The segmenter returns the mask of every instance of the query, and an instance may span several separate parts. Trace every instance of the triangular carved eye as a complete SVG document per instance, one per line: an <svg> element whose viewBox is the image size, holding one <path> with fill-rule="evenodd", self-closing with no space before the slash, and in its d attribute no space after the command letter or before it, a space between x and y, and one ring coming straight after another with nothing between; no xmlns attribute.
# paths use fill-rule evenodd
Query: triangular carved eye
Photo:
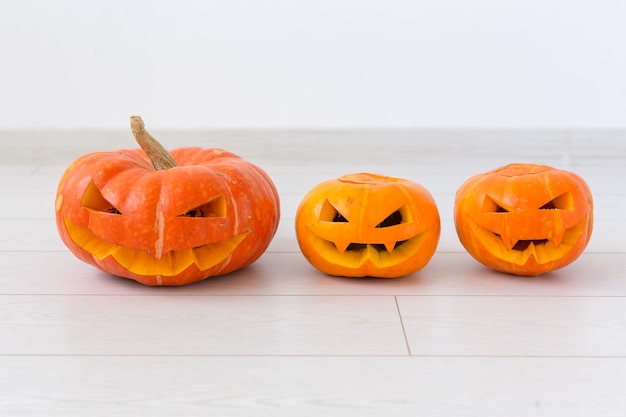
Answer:
<svg viewBox="0 0 626 417"><path fill-rule="evenodd" d="M392 213L376 226L376 228L384 228L394 226L403 223L404 219L400 208Z"/></svg>
<svg viewBox="0 0 626 417"><path fill-rule="evenodd" d="M510 211L502 205L495 201L495 200L488 196L486 196L484 200L483 208L483 212L496 213L505 213Z"/></svg>
<svg viewBox="0 0 626 417"><path fill-rule="evenodd" d="M338 212L337 212L335 216L334 216L332 221L335 222L348 222L348 220L342 215Z"/></svg>
<svg viewBox="0 0 626 417"><path fill-rule="evenodd" d="M81 202L81 206L89 210L100 212L120 215L121 213L117 208L106 199L98 188L92 180L86 190Z"/></svg>
<svg viewBox="0 0 626 417"><path fill-rule="evenodd" d="M556 209L563 210L573 210L574 206L573 199L571 193L567 192L551 200L542 206L541 205L540 209L545 210L552 210Z"/></svg>
<svg viewBox="0 0 626 417"><path fill-rule="evenodd" d="M335 223L340 222L338 223L349 222L327 199L323 205L320 214L320 221L335 222Z"/></svg>
<svg viewBox="0 0 626 417"><path fill-rule="evenodd" d="M226 211L227 211L225 198L226 197L222 194L201 205L188 210L184 213L181 214L177 217L219 217L223 218L226 217Z"/></svg>

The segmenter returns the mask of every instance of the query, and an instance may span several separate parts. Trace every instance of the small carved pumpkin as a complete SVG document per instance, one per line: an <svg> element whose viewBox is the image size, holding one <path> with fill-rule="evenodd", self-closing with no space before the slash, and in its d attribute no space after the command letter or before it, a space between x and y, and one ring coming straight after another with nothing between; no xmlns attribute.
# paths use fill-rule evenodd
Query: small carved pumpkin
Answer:
<svg viewBox="0 0 626 417"><path fill-rule="evenodd" d="M308 192L303 199L296 213L296 232L301 251L307 260L318 269L331 275L357 277L368 276L394 278L412 273L424 267L434 254L440 236L440 219L434 199L424 187L407 180L366 173L360 173L345 176L319 184Z"/></svg>
<svg viewBox="0 0 626 417"><path fill-rule="evenodd" d="M174 149L170 154L147 133L140 118L135 115L131 120L132 131L142 148L93 153L80 157L67 168L59 183L56 200L56 223L62 241L80 259L106 272L135 280L147 285L182 285L198 281L213 275L224 274L249 265L265 251L275 233L279 219L279 204L277 191L268 175L258 167L229 152L219 149L185 148Z"/></svg>
<svg viewBox="0 0 626 417"><path fill-rule="evenodd" d="M593 204L591 192L583 179L574 173L542 165L526 164L511 164L468 179L457 191L455 203L455 221L458 237L468 252L481 263L498 271L519 275L533 276L566 266L578 258L585 248L591 236L593 220Z"/></svg>

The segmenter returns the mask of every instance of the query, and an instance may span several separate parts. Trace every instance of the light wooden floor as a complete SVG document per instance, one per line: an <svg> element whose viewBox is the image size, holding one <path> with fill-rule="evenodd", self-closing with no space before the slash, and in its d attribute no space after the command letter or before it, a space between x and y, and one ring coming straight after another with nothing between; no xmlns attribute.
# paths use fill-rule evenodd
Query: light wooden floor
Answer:
<svg viewBox="0 0 626 417"><path fill-rule="evenodd" d="M268 252L256 264L242 271L181 288L151 288L104 274L75 259L59 241L53 220L54 194L61 172L74 158L90 151L134 147L130 132L0 132L0 194L0 416L454 416L568 416L625 416L626 408L626 131L378 131L330 132L153 132L167 148L195 145L226 148L267 169L281 193L283 214L280 229ZM585 253L570 267L536 278L521 278L494 273L475 262L458 243L451 218L455 189L469 176L515 161L543 163L577 172L588 181L596 201L595 232ZM296 207L305 192L320 181L361 170L412 179L430 189L437 201L442 219L442 238L437 252L425 270L397 280L335 278L315 271L298 252L293 225Z"/></svg>

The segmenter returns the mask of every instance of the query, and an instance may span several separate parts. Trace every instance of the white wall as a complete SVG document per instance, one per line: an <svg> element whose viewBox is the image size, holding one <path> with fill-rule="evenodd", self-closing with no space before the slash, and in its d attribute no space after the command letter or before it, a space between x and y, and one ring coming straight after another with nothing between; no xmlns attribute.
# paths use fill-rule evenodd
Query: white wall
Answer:
<svg viewBox="0 0 626 417"><path fill-rule="evenodd" d="M41 128L126 128L128 115L140 114L152 128L271 127L626 127L626 1L622 0L275 0L171 1L103 0L99 2L75 0L5 0L0 3L0 129Z"/></svg>

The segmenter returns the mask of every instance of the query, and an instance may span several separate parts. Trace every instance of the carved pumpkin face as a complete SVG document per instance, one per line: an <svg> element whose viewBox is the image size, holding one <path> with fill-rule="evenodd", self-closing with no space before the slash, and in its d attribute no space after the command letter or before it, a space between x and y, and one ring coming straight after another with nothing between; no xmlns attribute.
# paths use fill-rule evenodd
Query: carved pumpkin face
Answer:
<svg viewBox="0 0 626 417"><path fill-rule="evenodd" d="M301 251L310 263L320 270L331 275L360 277L367 276L392 278L410 274L424 267L434 253L440 236L440 221L436 205L430 193L423 187L411 181L366 173L345 176L316 185L303 199L296 213L296 231Z"/></svg>
<svg viewBox="0 0 626 417"><path fill-rule="evenodd" d="M475 259L498 271L519 275L536 275L563 267L574 261L583 251L591 237L593 218L593 205L591 193L586 183L576 174L542 165L524 164L513 164L470 178L457 191L455 205L455 221L457 233L462 244Z"/></svg>
<svg viewBox="0 0 626 417"><path fill-rule="evenodd" d="M144 152L140 149L92 153L78 159L65 171L58 188L56 202L57 227L63 241L78 258L109 273L133 279L148 285L183 285L214 275L227 273L250 264L264 252L275 233L279 216L278 196L271 180L261 169L228 152L219 149L179 148L170 153L179 166L155 170Z"/></svg>

